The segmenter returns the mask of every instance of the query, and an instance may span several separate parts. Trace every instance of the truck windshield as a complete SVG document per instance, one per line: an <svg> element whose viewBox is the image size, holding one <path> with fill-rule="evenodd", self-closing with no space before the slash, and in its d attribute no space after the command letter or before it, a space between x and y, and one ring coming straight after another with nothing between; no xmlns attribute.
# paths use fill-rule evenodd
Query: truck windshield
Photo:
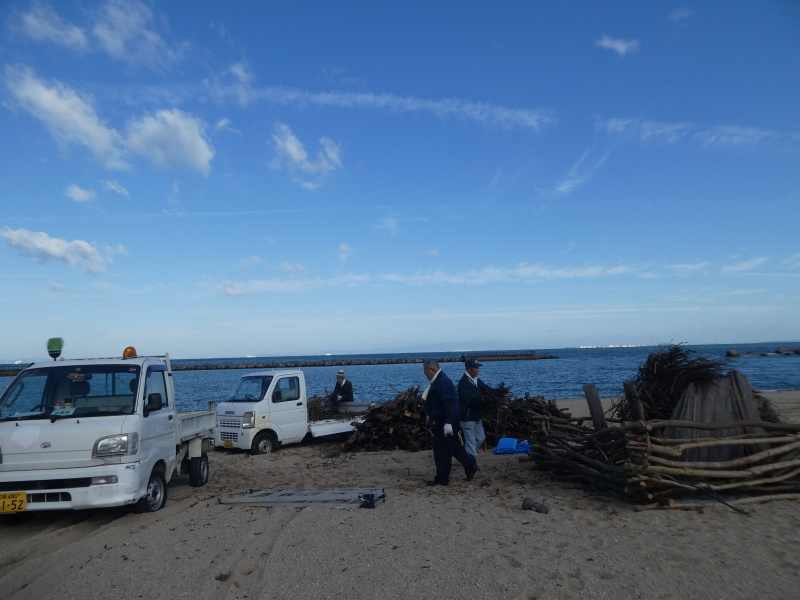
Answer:
<svg viewBox="0 0 800 600"><path fill-rule="evenodd" d="M273 378L272 376L266 376L262 377L244 377L239 380L227 400L227 402L249 402L260 401L264 396Z"/></svg>
<svg viewBox="0 0 800 600"><path fill-rule="evenodd" d="M76 417L90 417L133 413L141 368L130 365L84 365L77 367L71 366L40 368L22 372L0 398L0 421L9 420L49 419Z"/></svg>

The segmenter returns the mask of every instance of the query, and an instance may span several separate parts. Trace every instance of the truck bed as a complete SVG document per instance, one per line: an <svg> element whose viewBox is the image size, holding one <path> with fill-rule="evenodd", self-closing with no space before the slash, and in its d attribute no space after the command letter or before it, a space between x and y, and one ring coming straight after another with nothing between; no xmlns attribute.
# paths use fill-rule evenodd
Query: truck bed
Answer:
<svg viewBox="0 0 800 600"><path fill-rule="evenodd" d="M208 410L203 410L183 412L176 413L176 429L177 433L176 437L178 441L183 442L199 437L213 437L213 432L216 422L216 411L215 402L211 401Z"/></svg>
<svg viewBox="0 0 800 600"><path fill-rule="evenodd" d="M333 419L328 419L309 422L309 430L313 437L317 437L347 433L354 430L352 422L362 422L364 418L349 417L345 418Z"/></svg>

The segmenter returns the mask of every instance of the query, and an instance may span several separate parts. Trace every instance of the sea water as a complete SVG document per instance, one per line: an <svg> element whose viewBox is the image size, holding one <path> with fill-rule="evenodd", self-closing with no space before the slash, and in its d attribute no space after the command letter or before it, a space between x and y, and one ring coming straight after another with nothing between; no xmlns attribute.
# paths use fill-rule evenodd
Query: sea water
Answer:
<svg viewBox="0 0 800 600"><path fill-rule="evenodd" d="M538 354L554 354L558 359L506 361L484 361L480 376L489 385L506 384L517 397L528 393L554 399L583 397L583 383L594 383L602 397L622 395L623 381L635 379L638 369L650 354L658 350L656 346L631 347L537 349ZM764 344L740 344L685 346L700 355L712 359L725 359L726 349L737 349L743 356L726 360L727 367L741 372L746 375L752 387L762 390L800 389L800 353L789 356L774 354L774 350L781 346L792 348L800 347L798 342L772 342ZM343 367L353 386L355 400L367 402L387 401L412 386L425 386L427 382L420 363L407 364L361 365ZM203 409L211 400L219 402L226 398L239 378L253 369L224 369L199 371L174 371L174 380L177 404L180 410ZM436 353L233 358L172 360L173 365L210 364L227 364L317 361L371 360L378 359L460 357L462 352ZM309 396L321 396L333 391L339 366L303 367ZM463 363L442 363L442 370L456 383L464 371ZM0 380L0 393L13 378L3 376ZM759 356L763 352L769 352L769 356Z"/></svg>

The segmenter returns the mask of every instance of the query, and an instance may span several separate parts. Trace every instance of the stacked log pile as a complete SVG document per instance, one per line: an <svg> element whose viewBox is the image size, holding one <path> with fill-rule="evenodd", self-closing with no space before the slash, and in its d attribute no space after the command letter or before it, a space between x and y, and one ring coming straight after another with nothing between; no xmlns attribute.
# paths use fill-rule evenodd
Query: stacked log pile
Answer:
<svg viewBox="0 0 800 600"><path fill-rule="evenodd" d="M346 449L363 451L400 449L411 451L427 450L433 447L433 425L425 422L427 411L425 402L419 394L421 387L413 387L399 394L387 404L371 409L367 414L363 423L355 423L356 433L346 445ZM487 405L483 413L483 420L488 446L493 448L501 437L509 437L532 442L541 422L548 421L551 427L564 432L581 432L579 420L573 419L540 396L533 397L528 394L523 398L514 398L509 387L501 384L496 388L491 388L484 398Z"/></svg>
<svg viewBox="0 0 800 600"><path fill-rule="evenodd" d="M621 418L611 427L596 419L593 428L586 427L578 434L553 429L547 421L542 422L531 456L538 466L560 479L579 482L608 489L630 499L656 506L676 506L675 499L696 492L726 503L719 495L756 495L746 501L786 498L800 491L800 426L764 420L764 403L758 403L744 376L734 371L721 378L721 365L705 359L692 359L685 350L673 346L650 356L635 381L625 382L626 401L613 409ZM778 420L773 408L771 417ZM696 507L684 504L677 507Z"/></svg>

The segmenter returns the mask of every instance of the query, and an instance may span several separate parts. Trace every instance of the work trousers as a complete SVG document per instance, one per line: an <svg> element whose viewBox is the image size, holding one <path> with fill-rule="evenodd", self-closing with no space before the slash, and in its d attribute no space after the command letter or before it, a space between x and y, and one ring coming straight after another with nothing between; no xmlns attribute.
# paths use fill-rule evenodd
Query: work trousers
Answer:
<svg viewBox="0 0 800 600"><path fill-rule="evenodd" d="M476 421L461 421L460 426L463 433L465 445L465 451L470 455L477 458L477 450L485 441L485 435L483 425L481 420Z"/></svg>
<svg viewBox="0 0 800 600"><path fill-rule="evenodd" d="M455 457L464 467L466 475L475 470L476 464L475 459L467 453L462 445L458 435L460 429L458 423L453 423L453 435L447 436L444 433L444 421L439 422L437 421L434 427L433 452L436 469L436 475L435 480L439 483L448 483L452 464L452 458Z"/></svg>

